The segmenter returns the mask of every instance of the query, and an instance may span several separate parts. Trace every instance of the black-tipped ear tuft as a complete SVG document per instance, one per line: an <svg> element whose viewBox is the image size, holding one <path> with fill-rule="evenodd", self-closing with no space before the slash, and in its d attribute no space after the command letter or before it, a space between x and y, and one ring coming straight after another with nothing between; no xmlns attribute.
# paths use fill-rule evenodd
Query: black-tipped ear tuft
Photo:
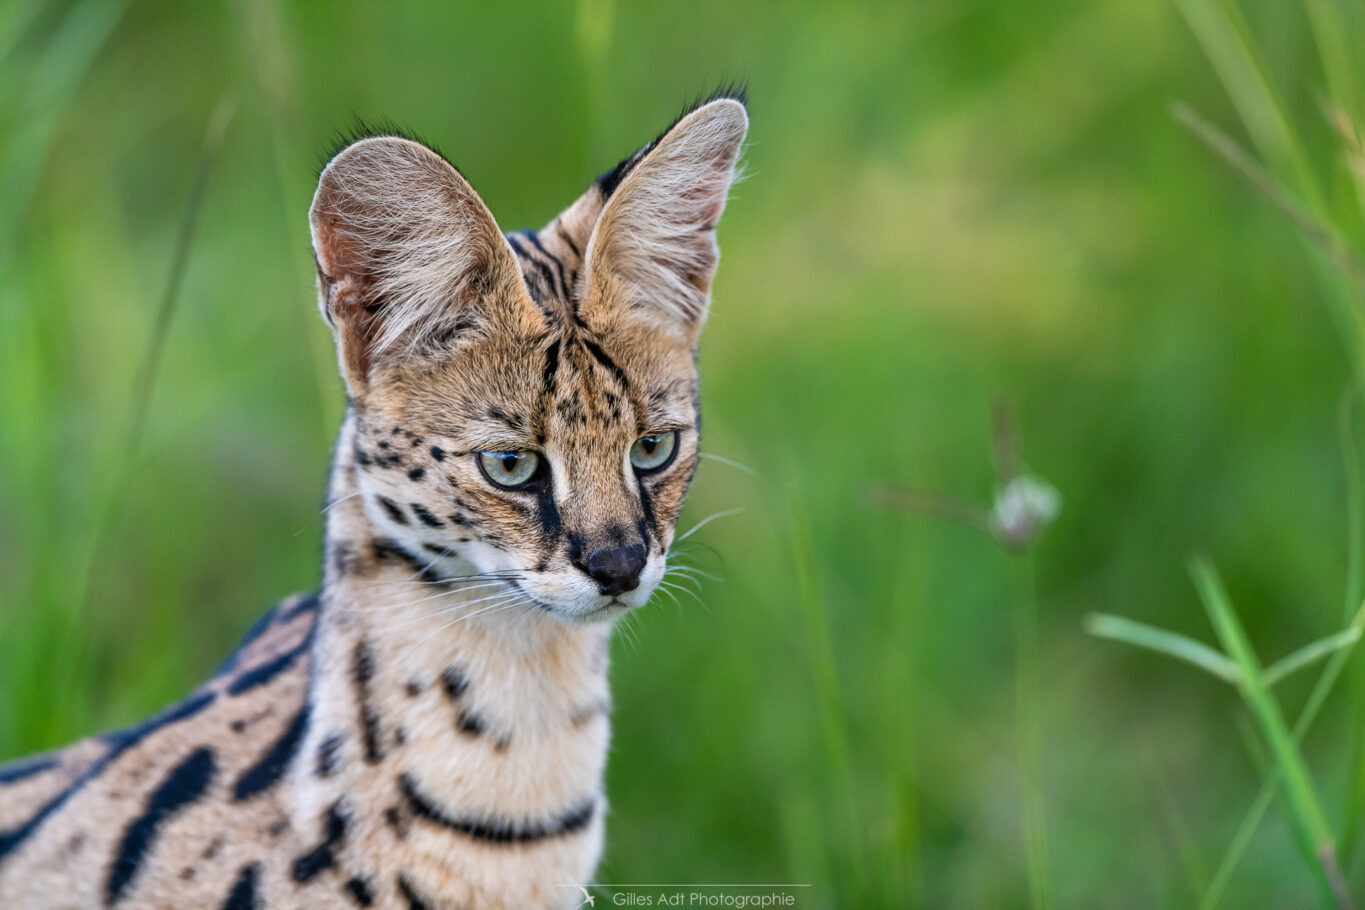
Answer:
<svg viewBox="0 0 1365 910"><path fill-rule="evenodd" d="M692 102L684 106L667 127L651 141L634 152L596 180L604 200L612 195L623 180L645 155L655 148L662 139L687 116L709 103L720 100L733 100L748 109L748 84L743 80L724 83L710 92L699 92Z"/></svg>
<svg viewBox="0 0 1365 910"><path fill-rule="evenodd" d="M399 125L393 121L382 117L377 119L369 120L356 116L348 128L335 131L323 157L319 162L316 176L320 177L329 163L348 147L364 139L377 138L398 138L414 142L430 150L454 167L437 145L415 132Z"/></svg>

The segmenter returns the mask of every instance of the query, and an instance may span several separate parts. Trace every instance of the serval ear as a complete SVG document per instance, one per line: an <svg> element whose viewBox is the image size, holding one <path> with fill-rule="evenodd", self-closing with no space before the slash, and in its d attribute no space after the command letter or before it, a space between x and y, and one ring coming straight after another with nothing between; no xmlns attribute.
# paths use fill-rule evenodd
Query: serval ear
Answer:
<svg viewBox="0 0 1365 910"><path fill-rule="evenodd" d="M366 389L372 366L382 357L408 357L427 351L471 323L471 311L502 298L525 301L526 293L515 257L491 213L465 178L436 151L406 138L383 136L357 140L335 155L322 172L310 212L313 248L317 264L320 309L337 338L339 362L353 393Z"/></svg>
<svg viewBox="0 0 1365 910"><path fill-rule="evenodd" d="M605 201L587 244L581 311L587 321L644 318L661 331L694 342L704 321L719 255L714 231L724 209L749 121L741 96L708 101L680 118L670 129L597 182Z"/></svg>

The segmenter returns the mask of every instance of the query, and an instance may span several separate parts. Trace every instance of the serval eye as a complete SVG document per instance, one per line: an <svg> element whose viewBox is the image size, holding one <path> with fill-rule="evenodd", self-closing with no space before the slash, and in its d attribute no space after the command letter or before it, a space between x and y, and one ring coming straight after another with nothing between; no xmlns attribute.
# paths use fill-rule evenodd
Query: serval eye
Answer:
<svg viewBox="0 0 1365 910"><path fill-rule="evenodd" d="M536 453L527 451L478 452L477 459L484 476L495 486L506 489L516 489L526 486L537 474L541 459Z"/></svg>
<svg viewBox="0 0 1365 910"><path fill-rule="evenodd" d="M675 430L643 436L635 442L630 451L630 462L640 473L649 473L661 470L671 462L676 450L677 434Z"/></svg>

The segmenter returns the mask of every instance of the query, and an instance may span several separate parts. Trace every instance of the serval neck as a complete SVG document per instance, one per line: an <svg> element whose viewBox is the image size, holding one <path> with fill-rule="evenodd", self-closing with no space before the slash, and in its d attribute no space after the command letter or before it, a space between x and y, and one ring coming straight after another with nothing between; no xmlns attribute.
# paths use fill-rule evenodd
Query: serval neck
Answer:
<svg viewBox="0 0 1365 910"><path fill-rule="evenodd" d="M459 689L458 673L466 687L476 680L494 703L487 706L529 733L552 729L561 719L590 710L605 711L608 625L572 626L528 606L506 582L478 576L476 567L466 564L465 571L435 573L430 567L430 557L402 549L374 527L361 500L353 454L354 417L348 415L341 431L329 485L323 597L326 617L318 632L320 653L335 653L364 643L371 651L386 653L394 665L383 670L388 674L405 675L403 690L433 685ZM513 730L489 728L496 742L503 742Z"/></svg>
<svg viewBox="0 0 1365 910"><path fill-rule="evenodd" d="M520 861L531 861L533 846L546 875L573 876L534 881L535 889L590 875L602 841L602 781L608 742L607 627L573 627L525 606L480 613L491 589L423 577L417 557L394 552L376 533L356 492L356 468L351 459L353 426L349 419L341 432L330 491L323 605L315 638L310 721L303 754L317 757L310 767L295 767L299 815L305 823L335 811L367 823L362 829L393 829L414 864L435 863L443 880L459 869L479 880L481 851L496 843L521 843ZM525 906L558 902L547 890Z"/></svg>

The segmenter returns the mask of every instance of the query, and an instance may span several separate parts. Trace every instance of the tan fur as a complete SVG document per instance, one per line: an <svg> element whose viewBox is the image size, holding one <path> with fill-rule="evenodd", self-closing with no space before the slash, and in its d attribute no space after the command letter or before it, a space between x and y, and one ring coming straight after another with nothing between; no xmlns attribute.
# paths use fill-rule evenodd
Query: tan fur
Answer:
<svg viewBox="0 0 1365 910"><path fill-rule="evenodd" d="M322 311L334 331L352 403L339 437L330 485L325 568L321 592L280 603L216 676L167 712L129 731L88 740L30 764L0 768L0 908L321 907L533 908L576 906L602 851L606 803L601 787L608 742L607 644L612 619L644 604L658 583L698 452L694 350L716 261L714 234L748 120L740 103L723 98L696 109L540 231L503 236L469 183L435 153L410 140L382 136L352 143L324 170L311 214ZM478 452L533 451L547 466L542 482L515 492L494 486L478 468ZM637 588L614 589L589 574L584 555L630 548L643 553ZM635 439L676 431L677 455L657 473L638 473L628 457Z"/></svg>

